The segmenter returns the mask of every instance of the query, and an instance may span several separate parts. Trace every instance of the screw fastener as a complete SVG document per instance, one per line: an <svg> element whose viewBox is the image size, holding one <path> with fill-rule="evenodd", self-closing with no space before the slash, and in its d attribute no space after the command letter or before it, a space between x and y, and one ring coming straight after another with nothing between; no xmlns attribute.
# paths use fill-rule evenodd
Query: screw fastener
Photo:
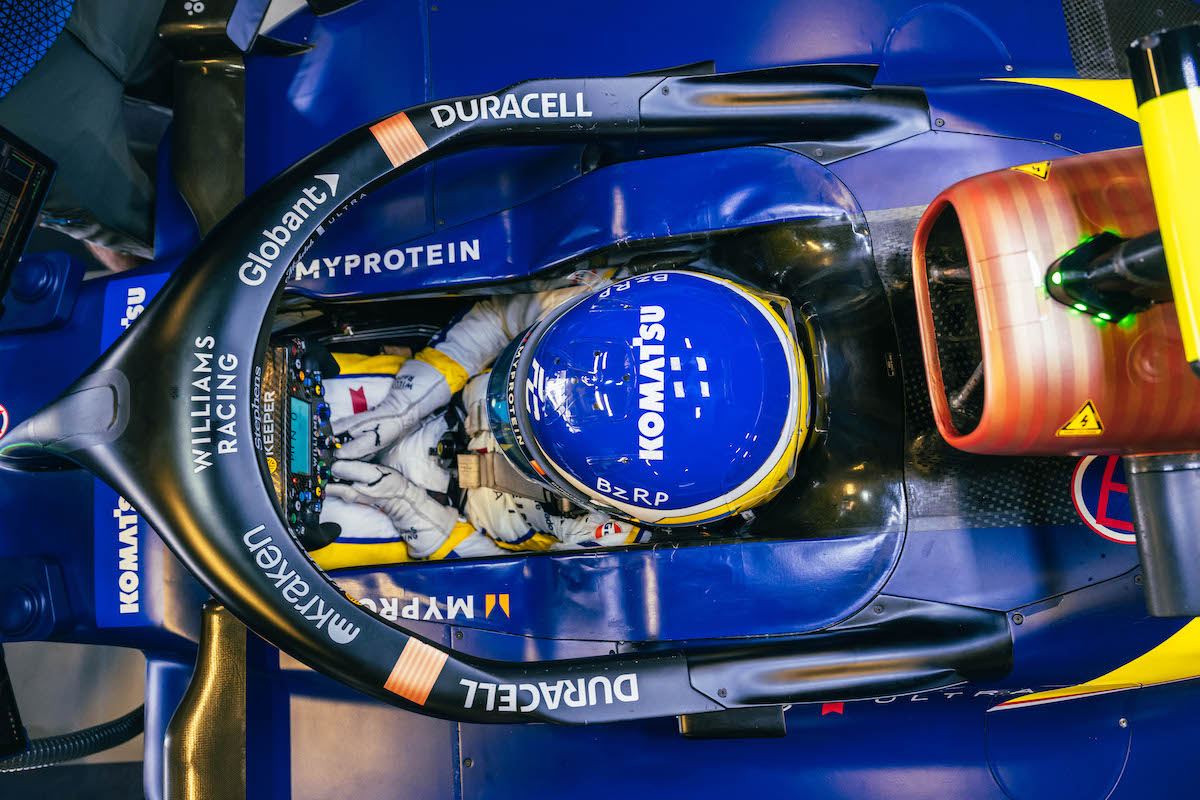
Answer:
<svg viewBox="0 0 1200 800"><path fill-rule="evenodd" d="M1118 723L1121 728L1127 728L1130 722L1125 718L1121 718Z"/></svg>
<svg viewBox="0 0 1200 800"><path fill-rule="evenodd" d="M1014 624L1019 625L1023 624L1024 618L1023 614L1019 613L1015 613L1012 618Z"/></svg>
<svg viewBox="0 0 1200 800"><path fill-rule="evenodd" d="M719 688L717 693L719 697L723 698L727 697L727 690L724 688Z"/></svg>

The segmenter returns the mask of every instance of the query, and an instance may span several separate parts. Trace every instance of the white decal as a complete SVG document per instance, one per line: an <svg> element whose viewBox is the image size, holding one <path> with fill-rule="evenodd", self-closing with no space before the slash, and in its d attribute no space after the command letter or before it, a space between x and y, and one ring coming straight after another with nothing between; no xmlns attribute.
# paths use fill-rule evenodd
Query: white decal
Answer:
<svg viewBox="0 0 1200 800"><path fill-rule="evenodd" d="M633 346L639 350L639 376L643 379L638 382L640 416L638 422L639 460L654 461L663 460L663 432L665 425L663 415L664 369L665 363L664 352L665 326L661 324L665 317L665 311L660 305L641 306L639 336L633 339Z"/></svg>
<svg viewBox="0 0 1200 800"><path fill-rule="evenodd" d="M479 239L474 239L413 246L363 254L345 254L332 257L316 258L306 264L297 260L293 280L346 277L356 274L369 275L408 268L434 267L467 262L481 261Z"/></svg>
<svg viewBox="0 0 1200 800"><path fill-rule="evenodd" d="M219 456L238 452L236 409L236 370L239 362L235 354L227 353L216 356L211 352L215 345L215 337L205 336L196 338L192 373L195 379L190 384L191 441L194 473L198 473L212 465L211 459L214 444Z"/></svg>
<svg viewBox="0 0 1200 800"><path fill-rule="evenodd" d="M546 396L546 378L545 371L535 357L531 365L531 377L526 377L526 392L525 397L527 409L533 416L535 420L541 420L541 412Z"/></svg>
<svg viewBox="0 0 1200 800"><path fill-rule="evenodd" d="M340 177L338 174L321 174L313 176L329 185L331 196L336 196L337 192L337 188Z"/></svg>
<svg viewBox="0 0 1200 800"><path fill-rule="evenodd" d="M139 568L137 530L138 516L129 503L123 498L118 497L118 507L113 510L113 517L117 520L118 530L117 534L120 545L118 553L118 566L119 614L137 613L139 609Z"/></svg>
<svg viewBox="0 0 1200 800"><path fill-rule="evenodd" d="M130 287L127 292L127 303L125 313L120 322L121 328L127 328L144 310L144 305L147 294L144 287Z"/></svg>
<svg viewBox="0 0 1200 800"><path fill-rule="evenodd" d="M250 553L254 554L256 563L288 603L319 630L323 629L334 643L344 645L354 640L361 630L327 605L322 597L315 593L307 582L299 578L295 570L291 568L270 535L260 536L266 527L260 524L243 535L243 542Z"/></svg>
<svg viewBox="0 0 1200 800"><path fill-rule="evenodd" d="M542 681L537 683L499 684L461 679L459 683L467 689L463 707L469 709L478 707L488 711L529 713L543 705L548 711L556 711L562 703L569 707L587 707L601 704L610 705L614 702L630 703L639 701L637 673L625 673L613 679L603 675L549 683Z"/></svg>
<svg viewBox="0 0 1200 800"><path fill-rule="evenodd" d="M529 93L520 97L507 93L501 96L488 96L434 106L431 111L434 124L440 129L459 121L465 122L490 119L587 118L592 117L592 112L586 109L583 92L576 92L573 106L567 93Z"/></svg>
<svg viewBox="0 0 1200 800"><path fill-rule="evenodd" d="M669 495L661 491L651 491L642 487L624 488L616 485L602 477L597 477L596 490L618 500L626 501L631 500L635 503L645 506L650 505L657 507L669 500Z"/></svg>
<svg viewBox="0 0 1200 800"><path fill-rule="evenodd" d="M443 598L422 596L402 597L358 598L359 603L387 620L396 621L400 619L423 620L454 620L459 618L469 620L476 619L476 605L473 594L463 597L448 595ZM495 606L497 595L486 595L491 600L485 604L486 612L485 617L491 616L491 610ZM509 595L505 594L502 607L506 618L509 614Z"/></svg>
<svg viewBox="0 0 1200 800"><path fill-rule="evenodd" d="M664 460L664 395L665 383L664 372L668 364L664 343L666 338L665 309L657 305L640 306L638 335L632 338L631 346L638 351L638 386L640 415L638 421L638 459L648 462ZM670 273L654 273L622 281L605 289L598 295L602 300L613 293L626 291L635 284L651 282L667 282ZM648 498L648 490L635 488L633 492L636 501ZM625 490L612 487L613 496L619 499L627 499ZM680 383L674 386L675 396L680 396ZM674 370L677 359L671 358L671 366ZM599 481L607 486L608 481ZM660 493L664 501L667 497Z"/></svg>
<svg viewBox="0 0 1200 800"><path fill-rule="evenodd" d="M246 260L239 269L239 278L248 285L256 286L262 283L294 233L300 229L309 216L330 199L330 195L314 186L303 188L303 193L283 215L278 225L261 231L262 240L257 247L246 254ZM336 192L338 175L329 174L314 176L326 184L332 193Z"/></svg>

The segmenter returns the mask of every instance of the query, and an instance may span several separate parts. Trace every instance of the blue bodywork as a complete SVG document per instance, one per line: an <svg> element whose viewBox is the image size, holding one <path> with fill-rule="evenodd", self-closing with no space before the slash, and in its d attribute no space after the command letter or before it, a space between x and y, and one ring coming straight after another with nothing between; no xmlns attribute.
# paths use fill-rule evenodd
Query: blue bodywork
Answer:
<svg viewBox="0 0 1200 800"><path fill-rule="evenodd" d="M969 492L952 497L908 468L898 511L867 531L849 526L821 536L358 569L335 575L347 592L434 641L475 655L514 660L594 655L678 641L806 633L828 627L891 595L1006 611L1014 623L1014 668L1005 681L930 694L788 708L785 739L685 741L672 719L581 728L460 725L376 705L254 640L250 652L247 796L493 798L535 795L707 797L752 789L827 798L1088 798L1177 795L1200 681L1186 681L1009 714L985 714L989 707L1020 692L1087 681L1130 661L1177 632L1183 622L1147 617L1135 547L1097 535L1077 518L1030 522L1036 515L978 515ZM247 57L246 182L248 190L354 126L415 103L489 90L529 77L617 75L712 59L720 72L805 63L878 63L877 83L924 88L930 109L929 130L828 164L786 147L752 147L633 160L589 170L582 147L526 148L465 154L419 169L352 208L300 261L290 291L313 298L440 294L528 278L585 253L638 241L820 217L850 207L870 228L878 252L886 220L916 213L951 182L992 169L1139 143L1136 122L1065 92L984 78L1076 77L1060 2L915 3L908 0L614 3L588 6L532 0L516 10L503 4L366 0L325 18L302 10L271 33L315 48L296 57ZM31 581L48 601L41 618L23 637L136 646L148 653L146 788L156 798L161 788L161 735L190 677L203 592L111 489L81 471L50 474L5 473L0 489L6 534L0 540L0 581ZM194 222L172 183L164 147L157 214L157 261L133 273L72 284L73 313L57 327L0 336L0 403L17 422L51 400L113 341L198 238ZM1070 481L1038 489L1069 504ZM1043 503L1031 492L1006 503ZM486 596L509 595L504 612Z"/></svg>

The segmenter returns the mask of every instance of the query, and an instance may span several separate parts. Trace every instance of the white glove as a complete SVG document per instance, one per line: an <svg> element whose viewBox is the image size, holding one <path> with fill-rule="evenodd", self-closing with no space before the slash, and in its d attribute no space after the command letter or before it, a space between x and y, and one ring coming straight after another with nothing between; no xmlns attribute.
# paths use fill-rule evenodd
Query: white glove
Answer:
<svg viewBox="0 0 1200 800"><path fill-rule="evenodd" d="M407 361L396 375L388 394L373 410L335 420L331 423L335 433L348 433L352 438L343 444L337 456L346 459L364 459L376 453L416 427L420 421L437 409L449 403L452 395L446 379L438 368L415 358Z"/></svg>
<svg viewBox="0 0 1200 800"><path fill-rule="evenodd" d="M396 529L388 515L377 508L326 495L320 518L322 523L332 523L338 526L339 534L336 540L337 544L368 545L401 542L409 542L409 556L415 558L412 532L401 534ZM467 537L454 545L451 554L459 558L489 557L511 555L500 547L489 537L475 528ZM337 487L345 484L332 484Z"/></svg>
<svg viewBox="0 0 1200 800"><path fill-rule="evenodd" d="M388 516L400 539L407 542L410 556L419 559L432 555L445 543L461 520L455 509L443 506L396 471L385 466L364 462L338 460L333 463L331 470L333 477L349 483L331 483L326 486L326 496L379 509ZM462 557L471 557L503 554L502 550L476 528L468 537L454 546L453 552Z"/></svg>
<svg viewBox="0 0 1200 800"><path fill-rule="evenodd" d="M337 525L339 531L336 541L343 543L366 543L370 544L402 540L388 516L377 508L345 501L333 496L326 496L320 514L320 523Z"/></svg>
<svg viewBox="0 0 1200 800"><path fill-rule="evenodd" d="M447 493L450 483L450 473L439 465L437 457L431 454L449 427L444 415L435 415L427 418L414 429L380 452L376 461L398 471L414 484L429 491Z"/></svg>

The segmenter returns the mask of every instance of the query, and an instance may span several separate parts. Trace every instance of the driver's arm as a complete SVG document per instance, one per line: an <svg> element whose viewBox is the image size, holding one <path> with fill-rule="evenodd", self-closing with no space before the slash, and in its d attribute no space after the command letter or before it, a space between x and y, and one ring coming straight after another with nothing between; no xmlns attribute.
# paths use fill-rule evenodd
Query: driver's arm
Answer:
<svg viewBox="0 0 1200 800"><path fill-rule="evenodd" d="M544 314L564 301L590 290L590 286L576 285L539 293L494 297L478 302L450 324L425 348L404 364L396 375L386 397L367 412L333 420L333 429L349 436L338 456L349 459L362 459L370 457L411 430L426 416L448 403L453 395L462 389L471 377L483 371L512 339L534 323Z"/></svg>

